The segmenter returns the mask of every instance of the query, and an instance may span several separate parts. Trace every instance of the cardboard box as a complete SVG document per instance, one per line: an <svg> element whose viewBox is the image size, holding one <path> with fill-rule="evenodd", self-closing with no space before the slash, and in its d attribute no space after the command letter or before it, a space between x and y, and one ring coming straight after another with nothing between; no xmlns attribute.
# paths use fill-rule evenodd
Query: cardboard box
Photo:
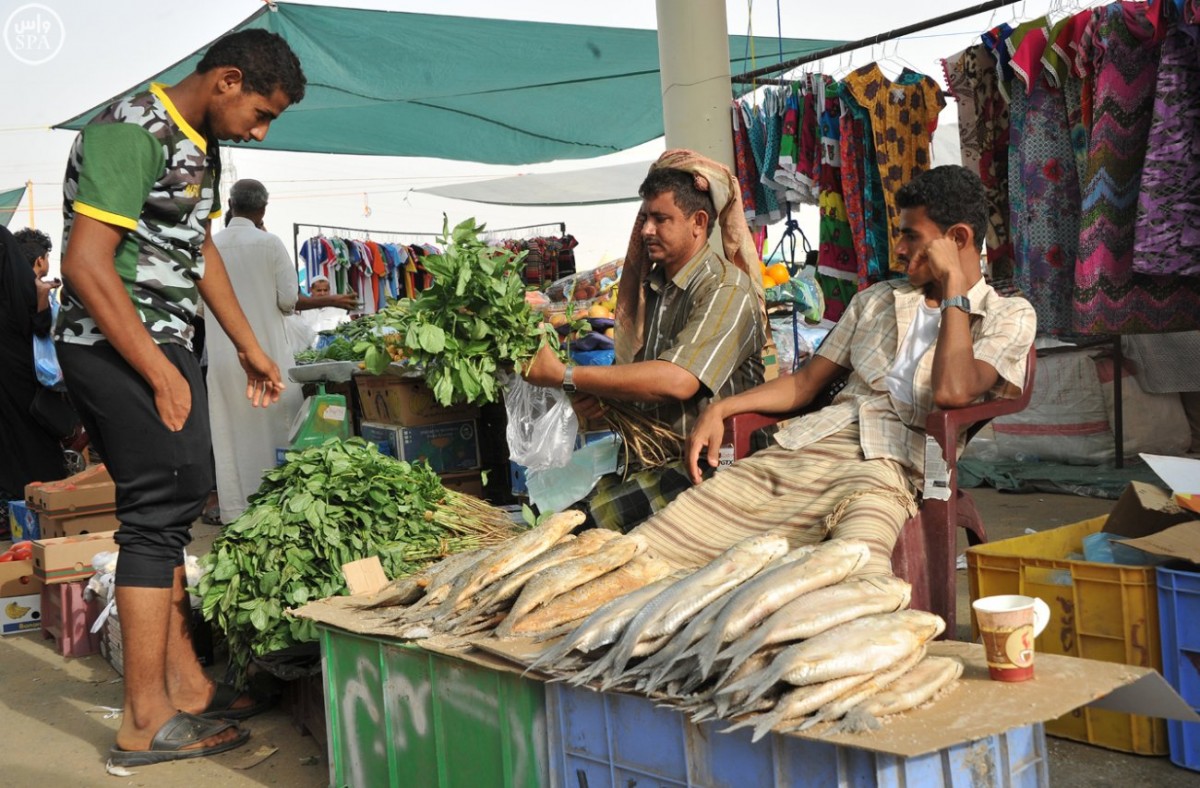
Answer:
<svg viewBox="0 0 1200 788"><path fill-rule="evenodd" d="M890 718L879 730L864 733L836 732L827 724L789 736L907 757L937 751L962 742L977 740L1018 727L1053 719L1085 705L1130 713L1148 714L1189 721L1200 719L1154 669L1038 653L1035 679L1020 684L990 681L982 645L938 640L929 644L929 654L958 658L966 667L958 683L935 701ZM557 641L534 643L523 638L498 639L488 634L420 640L414 646L500 671L521 674L540 681L542 675L525 667ZM322 625L399 644L398 627L360 608L361 599L341 596L308 603L294 614Z"/></svg>
<svg viewBox="0 0 1200 788"><path fill-rule="evenodd" d="M460 474L441 474L441 480L444 487L449 490L483 499L484 495L483 481L481 472L477 471Z"/></svg>
<svg viewBox="0 0 1200 788"><path fill-rule="evenodd" d="M25 487L25 499L30 508L38 512L69 513L83 514L115 510L115 486L105 467L97 464L63 480L51 482L32 482Z"/></svg>
<svg viewBox="0 0 1200 788"><path fill-rule="evenodd" d="M378 446L381 453L410 462L425 460L433 470L440 474L451 474L474 470L480 468L480 455L477 426L475 420L468 420L411 427L375 422L363 422L360 428L361 437Z"/></svg>
<svg viewBox="0 0 1200 788"><path fill-rule="evenodd" d="M35 575L45 583L60 583L89 578L93 574L92 559L97 553L118 550L114 538L115 532L110 531L85 535L46 539L35 541L33 547L33 558Z"/></svg>
<svg viewBox="0 0 1200 788"><path fill-rule="evenodd" d="M6 635L29 631L40 630L41 607L40 582L37 593L11 597L0 597L0 634Z"/></svg>
<svg viewBox="0 0 1200 788"><path fill-rule="evenodd" d="M113 511L88 514L63 516L50 513L44 513L39 517L40 525L39 540L114 531L121 525Z"/></svg>
<svg viewBox="0 0 1200 788"><path fill-rule="evenodd" d="M460 421L402 428L400 434L400 459L410 462L424 459L435 472L442 474L468 471L478 469L481 463L477 427L475 420Z"/></svg>
<svg viewBox="0 0 1200 788"><path fill-rule="evenodd" d="M13 541L32 540L40 538L41 533L38 513L28 507L26 500L9 501L9 527Z"/></svg>
<svg viewBox="0 0 1200 788"><path fill-rule="evenodd" d="M1148 536L1178 524L1196 519L1196 515L1181 508L1166 490L1148 483L1132 481L1116 503L1103 528L1104 532L1132 538Z"/></svg>
<svg viewBox="0 0 1200 788"><path fill-rule="evenodd" d="M0 564L0 598L22 596L40 592L40 581L35 577L33 560L29 559L24 561L13 561Z"/></svg>
<svg viewBox="0 0 1200 788"><path fill-rule="evenodd" d="M406 426L419 426L478 418L480 409L471 405L441 406L423 380L403 378L392 375L373 376L369 375L355 375L363 421Z"/></svg>

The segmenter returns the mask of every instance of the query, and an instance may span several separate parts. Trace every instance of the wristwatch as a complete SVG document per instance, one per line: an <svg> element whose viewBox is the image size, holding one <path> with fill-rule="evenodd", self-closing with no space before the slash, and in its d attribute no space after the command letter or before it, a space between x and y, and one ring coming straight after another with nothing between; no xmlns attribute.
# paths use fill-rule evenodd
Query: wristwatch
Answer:
<svg viewBox="0 0 1200 788"><path fill-rule="evenodd" d="M564 392L570 394L576 393L577 389L573 380L573 367L569 366L565 368L563 381L561 387Z"/></svg>
<svg viewBox="0 0 1200 788"><path fill-rule="evenodd" d="M969 315L971 310L969 299L964 295L959 295L943 300L940 305L940 309L943 313L947 308L956 307L960 309L964 312Z"/></svg>

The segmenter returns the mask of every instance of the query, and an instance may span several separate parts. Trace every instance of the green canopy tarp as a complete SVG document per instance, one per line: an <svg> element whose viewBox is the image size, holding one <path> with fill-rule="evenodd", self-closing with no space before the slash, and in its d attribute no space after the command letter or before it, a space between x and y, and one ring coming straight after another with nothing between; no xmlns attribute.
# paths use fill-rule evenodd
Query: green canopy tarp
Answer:
<svg viewBox="0 0 1200 788"><path fill-rule="evenodd" d="M277 150L444 158L502 164L517 164L598 156L630 148L663 135L657 31L335 8L278 3L273 10L264 7L234 29L265 28L283 36L298 54L308 79L307 97L273 124L266 141L253 147ZM774 63L789 59L843 42L754 37L755 66ZM155 82L174 83L193 71L204 49L113 98L128 96ZM748 38L730 35L728 54L734 74L750 68ZM78 130L111 99L55 127Z"/></svg>
<svg viewBox="0 0 1200 788"><path fill-rule="evenodd" d="M0 192L0 224L8 226L26 191L26 187L23 186L17 189Z"/></svg>

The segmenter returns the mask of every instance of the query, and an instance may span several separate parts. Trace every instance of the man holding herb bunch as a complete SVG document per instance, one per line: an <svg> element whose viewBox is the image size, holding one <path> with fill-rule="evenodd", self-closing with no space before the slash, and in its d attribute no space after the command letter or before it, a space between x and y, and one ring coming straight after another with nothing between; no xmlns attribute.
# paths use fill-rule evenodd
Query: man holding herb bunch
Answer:
<svg viewBox="0 0 1200 788"><path fill-rule="evenodd" d="M690 150L667 151L653 166L638 190L643 200L634 226L619 286L616 314L616 365L566 367L549 347L542 348L525 374L528 381L539 386L560 387L572 395L578 413L588 419L602 418L610 405L634 409L680 436L687 435L708 403L752 388L763 381L762 351L767 338L761 288L748 273L758 262L744 218L738 185L727 168ZM595 525L625 531L640 523L693 485L682 462L682 437L667 466L632 470L624 477L613 474L602 478L585 504Z"/></svg>

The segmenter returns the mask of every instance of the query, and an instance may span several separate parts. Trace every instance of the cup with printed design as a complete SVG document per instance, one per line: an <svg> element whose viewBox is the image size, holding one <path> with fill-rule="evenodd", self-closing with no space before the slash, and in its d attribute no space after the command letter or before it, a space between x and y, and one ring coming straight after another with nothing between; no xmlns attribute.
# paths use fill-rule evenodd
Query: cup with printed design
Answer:
<svg viewBox="0 0 1200 788"><path fill-rule="evenodd" d="M999 681L1018 682L1034 678L1034 640L1047 626L1050 616L1049 606L1039 598L1021 595L998 595L981 598L973 602L991 679Z"/></svg>

